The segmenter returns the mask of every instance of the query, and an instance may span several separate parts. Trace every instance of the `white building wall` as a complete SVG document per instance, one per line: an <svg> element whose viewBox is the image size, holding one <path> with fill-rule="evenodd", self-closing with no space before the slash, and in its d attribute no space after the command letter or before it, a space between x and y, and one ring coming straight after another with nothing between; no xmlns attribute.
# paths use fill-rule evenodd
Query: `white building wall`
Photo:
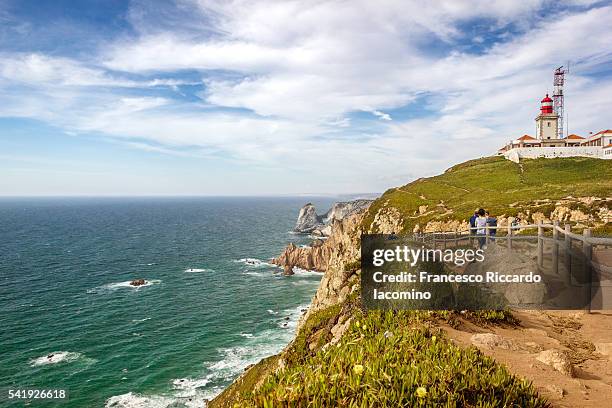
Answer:
<svg viewBox="0 0 612 408"><path fill-rule="evenodd" d="M518 162L522 158L545 158L568 157L577 157L575 156L612 159L612 155L608 153L607 157L604 157L602 146L580 146L578 147L533 147L513 148L503 153L506 158L514 162Z"/></svg>

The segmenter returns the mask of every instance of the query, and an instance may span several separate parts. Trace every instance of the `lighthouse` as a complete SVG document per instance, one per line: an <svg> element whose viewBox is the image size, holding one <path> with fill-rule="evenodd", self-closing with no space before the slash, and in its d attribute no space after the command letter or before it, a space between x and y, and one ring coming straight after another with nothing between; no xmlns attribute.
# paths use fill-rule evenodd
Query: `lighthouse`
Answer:
<svg viewBox="0 0 612 408"><path fill-rule="evenodd" d="M545 98L541 100L540 114L536 118L536 138L542 141L542 145L550 144L554 146L556 141L558 141L558 124L559 116L553 111L553 100L546 94Z"/></svg>

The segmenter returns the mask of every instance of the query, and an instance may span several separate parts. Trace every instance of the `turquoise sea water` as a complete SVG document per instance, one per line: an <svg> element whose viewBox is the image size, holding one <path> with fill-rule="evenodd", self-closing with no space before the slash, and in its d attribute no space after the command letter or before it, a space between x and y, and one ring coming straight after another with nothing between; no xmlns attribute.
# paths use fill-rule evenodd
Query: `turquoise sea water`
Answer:
<svg viewBox="0 0 612 408"><path fill-rule="evenodd" d="M138 407L203 406L202 401L215 395L248 365L279 351L292 338L297 319L314 294L321 275L304 271L290 277L280 275L281 270L262 262L278 254L288 242L307 244L307 237L289 234L305 198L75 198L48 199L0 199L0 391L0 406L23 406L23 402L6 401L7 388L63 388L69 391L69 402L41 404L47 406L92 407ZM139 288L129 287L128 282L136 278L145 278L150 284ZM317 208L328 209L331 199L314 199ZM246 263L247 257L259 260Z"/></svg>

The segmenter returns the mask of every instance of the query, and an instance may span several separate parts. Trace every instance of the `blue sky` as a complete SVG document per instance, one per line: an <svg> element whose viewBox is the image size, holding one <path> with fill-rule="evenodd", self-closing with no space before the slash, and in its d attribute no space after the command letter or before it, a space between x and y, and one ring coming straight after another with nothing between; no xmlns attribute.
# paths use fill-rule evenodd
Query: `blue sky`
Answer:
<svg viewBox="0 0 612 408"><path fill-rule="evenodd" d="M236 195L380 192L418 177L435 174L457 162L494 153L505 141L533 131L540 98L552 89L552 69L571 61L566 91L566 105L571 133L583 134L612 127L608 113L612 100L612 33L605 22L612 21L611 2L571 1L441 1L431 8L418 1L164 1L0 1L0 195Z"/></svg>

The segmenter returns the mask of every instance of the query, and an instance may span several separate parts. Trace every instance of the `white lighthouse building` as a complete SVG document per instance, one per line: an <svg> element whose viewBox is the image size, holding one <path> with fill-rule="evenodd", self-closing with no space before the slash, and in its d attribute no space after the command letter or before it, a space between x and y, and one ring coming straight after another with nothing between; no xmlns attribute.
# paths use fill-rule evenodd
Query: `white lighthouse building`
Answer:
<svg viewBox="0 0 612 408"><path fill-rule="evenodd" d="M563 146L564 144L558 136L559 116L553 111L553 101L547 93L545 97L541 102L540 114L536 118L536 138L541 142L541 146Z"/></svg>

